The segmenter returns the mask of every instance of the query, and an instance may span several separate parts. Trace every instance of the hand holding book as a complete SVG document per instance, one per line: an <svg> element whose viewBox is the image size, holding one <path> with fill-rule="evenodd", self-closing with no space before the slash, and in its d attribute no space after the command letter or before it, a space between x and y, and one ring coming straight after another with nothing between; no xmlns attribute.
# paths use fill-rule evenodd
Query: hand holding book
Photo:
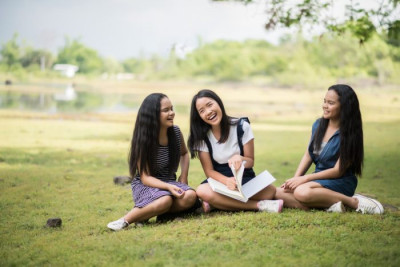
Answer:
<svg viewBox="0 0 400 267"><path fill-rule="evenodd" d="M226 181L225 185L226 185L228 189L233 190L237 190L237 184L236 179L232 178L228 178Z"/></svg>
<svg viewBox="0 0 400 267"><path fill-rule="evenodd" d="M246 161L244 161L240 155L234 155L228 160L228 164L232 170L233 173L237 172L240 168L240 167L246 163Z"/></svg>

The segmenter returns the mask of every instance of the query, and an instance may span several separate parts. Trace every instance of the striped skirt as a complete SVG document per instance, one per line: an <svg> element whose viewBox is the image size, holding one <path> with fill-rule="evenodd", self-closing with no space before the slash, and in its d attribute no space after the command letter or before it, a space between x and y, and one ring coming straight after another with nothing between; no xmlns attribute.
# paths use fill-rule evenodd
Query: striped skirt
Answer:
<svg viewBox="0 0 400 267"><path fill-rule="evenodd" d="M156 200L161 197L169 195L172 196L172 194L168 190L158 189L160 188L150 187L145 185L138 179L134 179L131 184L133 199L135 203L135 207L142 208ZM169 180L167 181L163 180L163 182L174 185L180 188L185 191L190 190L195 190L185 184L181 183L174 180Z"/></svg>

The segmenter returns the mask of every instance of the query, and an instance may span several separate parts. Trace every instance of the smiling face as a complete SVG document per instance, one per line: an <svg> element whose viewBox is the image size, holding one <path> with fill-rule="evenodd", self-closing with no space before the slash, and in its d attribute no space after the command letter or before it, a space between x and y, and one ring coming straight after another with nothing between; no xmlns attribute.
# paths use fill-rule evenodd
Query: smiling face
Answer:
<svg viewBox="0 0 400 267"><path fill-rule="evenodd" d="M328 90L324 99L324 103L322 107L323 109L323 117L326 119L335 120L339 120L340 118L340 104L339 97L335 90Z"/></svg>
<svg viewBox="0 0 400 267"><path fill-rule="evenodd" d="M208 97L201 97L203 98L198 98L196 102L196 108L198 113L202 120L213 127L218 126L219 126L222 118L222 112L220 107L217 102L213 99Z"/></svg>
<svg viewBox="0 0 400 267"><path fill-rule="evenodd" d="M160 128L168 128L172 126L173 126L173 120L175 116L175 112L174 112L172 104L169 98L165 97L161 99L160 104Z"/></svg>

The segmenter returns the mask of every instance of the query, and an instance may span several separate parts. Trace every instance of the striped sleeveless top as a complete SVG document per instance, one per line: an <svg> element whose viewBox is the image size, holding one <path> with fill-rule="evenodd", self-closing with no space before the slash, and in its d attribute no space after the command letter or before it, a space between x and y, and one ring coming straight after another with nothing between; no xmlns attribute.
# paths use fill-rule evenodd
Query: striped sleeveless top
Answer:
<svg viewBox="0 0 400 267"><path fill-rule="evenodd" d="M169 146L163 146L159 145L157 154L156 163L156 172L154 176L155 177L161 180L167 181L176 180L176 173L177 169L176 167L173 171L173 175L171 178L169 165L170 159L169 150ZM177 142L176 143L176 149L178 154L180 154L180 149L182 140L181 139L181 132L178 126L174 125L173 128ZM140 176L138 172L135 177L135 180L140 180Z"/></svg>

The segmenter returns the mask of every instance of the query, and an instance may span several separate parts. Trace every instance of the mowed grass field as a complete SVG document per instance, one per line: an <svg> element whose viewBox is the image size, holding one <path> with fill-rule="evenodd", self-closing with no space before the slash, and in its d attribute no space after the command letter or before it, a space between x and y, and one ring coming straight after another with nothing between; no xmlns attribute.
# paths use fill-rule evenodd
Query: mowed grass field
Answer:
<svg viewBox="0 0 400 267"><path fill-rule="evenodd" d="M249 212L213 212L207 215L194 215L164 223L156 223L154 219L142 227L130 226L127 231L113 232L106 228L107 223L120 217L133 207L130 187L113 185L113 176L128 175L127 156L136 113L132 112L116 113L84 113L52 114L26 111L0 110L0 266L248 266L400 266L400 169L400 90L396 88L354 88L359 96L364 122L365 158L364 174L356 191L373 196L385 204L386 212L382 215L364 215L353 212L341 214L331 214L318 210L307 212L286 209L280 214ZM230 116L249 116L255 136L255 169L257 173L267 168L277 179L275 186L279 185L294 173L308 143L312 122L321 115L321 106L326 90L290 89L279 89L239 85L200 85L164 83L139 83L105 84L92 85L104 94L122 93L135 95L139 104L148 93L163 92L169 96L176 109L175 123L181 127L186 139L189 131L189 107L192 96L201 88L212 88L222 97ZM198 159L190 161L189 184L194 188L205 178ZM47 218L60 217L63 222L61 228L45 228Z"/></svg>

